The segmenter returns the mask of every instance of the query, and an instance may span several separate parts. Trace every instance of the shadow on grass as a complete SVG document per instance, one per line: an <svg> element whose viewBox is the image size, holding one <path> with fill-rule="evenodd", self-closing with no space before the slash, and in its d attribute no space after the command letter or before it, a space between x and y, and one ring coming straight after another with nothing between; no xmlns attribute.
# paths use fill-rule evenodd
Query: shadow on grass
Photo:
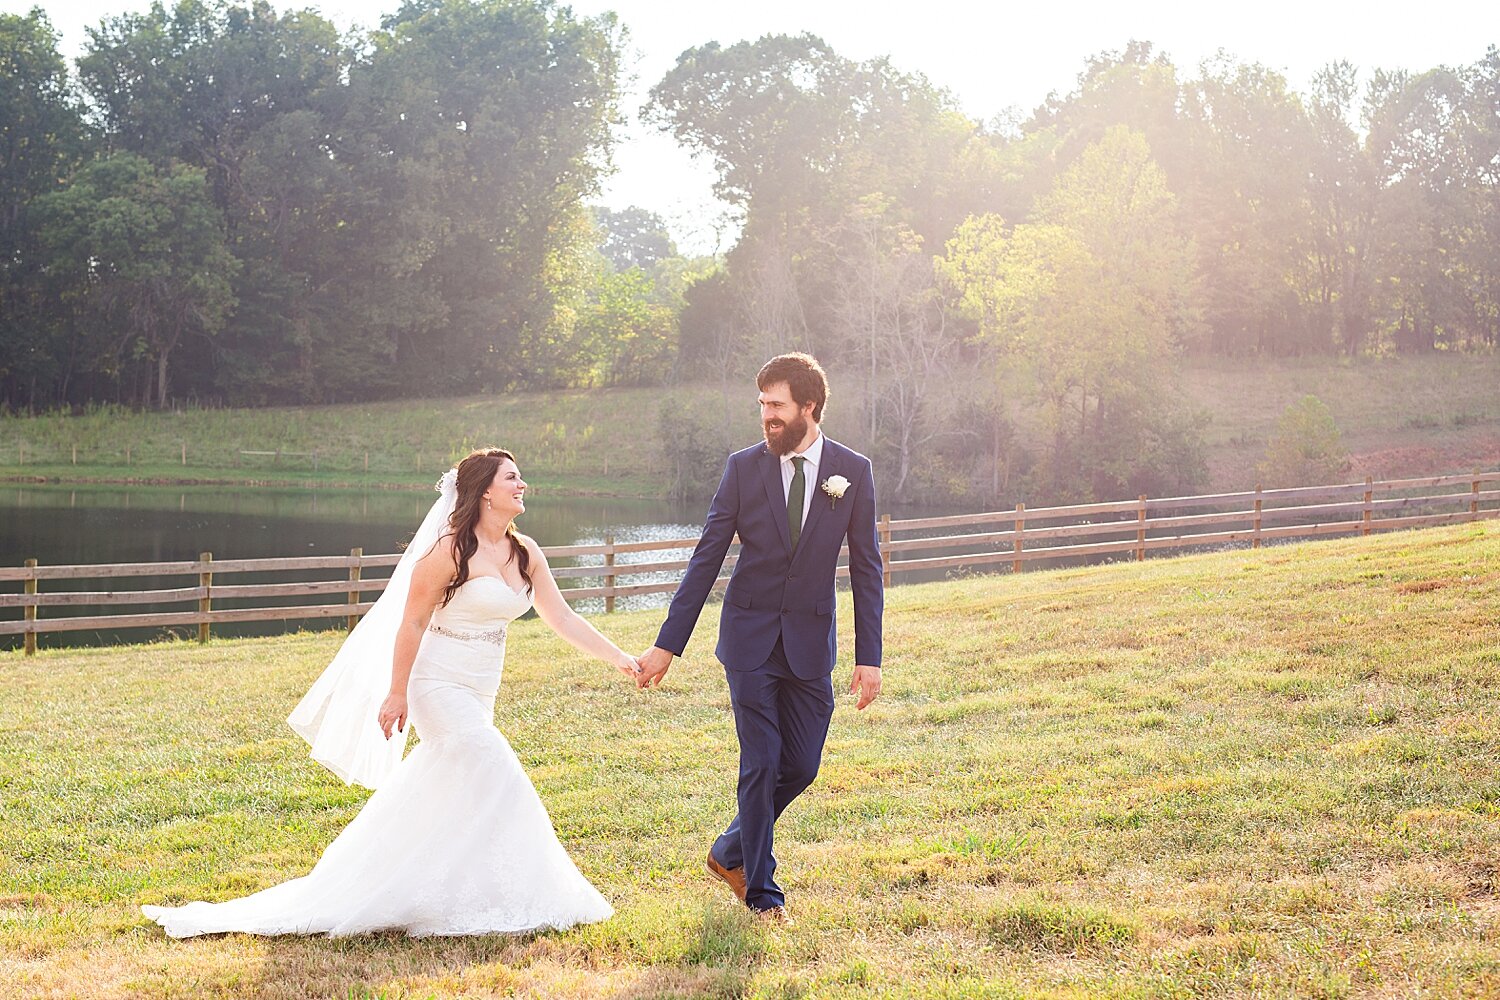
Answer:
<svg viewBox="0 0 1500 1000"><path fill-rule="evenodd" d="M422 1000L453 995L606 996L634 1000L671 1000L700 997L729 999L741 997L766 952L766 930L750 914L718 907L705 907L698 919L682 913L672 944L643 963L637 949L601 947L569 932L413 939L396 932L340 938L283 936L260 939L215 934L204 939L255 941L264 950L252 984L241 980L231 995L277 1000L318 996L359 1000ZM173 995L173 986L164 983L165 995Z"/></svg>
<svg viewBox="0 0 1500 1000"><path fill-rule="evenodd" d="M767 948L766 928L742 907L705 906L696 924L682 926L683 944L680 956L674 963L658 962L645 970L637 980L614 994L623 1000L687 1000L691 998L713 998L717 1000L737 1000L744 995L755 970L764 959Z"/></svg>

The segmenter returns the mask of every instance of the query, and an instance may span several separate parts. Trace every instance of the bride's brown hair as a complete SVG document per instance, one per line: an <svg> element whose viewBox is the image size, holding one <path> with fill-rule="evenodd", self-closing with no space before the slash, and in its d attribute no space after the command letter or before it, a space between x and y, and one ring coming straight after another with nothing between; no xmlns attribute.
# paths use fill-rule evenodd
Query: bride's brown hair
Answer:
<svg viewBox="0 0 1500 1000"><path fill-rule="evenodd" d="M469 579L469 560L479 547L475 528L479 520L485 492L493 480L502 462L508 460L515 462L514 456L502 448L475 449L457 465L455 506L447 521L454 540L454 554L458 568L454 578L445 589L442 604L448 604L461 586ZM528 591L533 588L529 567L529 554L512 521L505 532L512 542L512 558L519 560L520 571Z"/></svg>

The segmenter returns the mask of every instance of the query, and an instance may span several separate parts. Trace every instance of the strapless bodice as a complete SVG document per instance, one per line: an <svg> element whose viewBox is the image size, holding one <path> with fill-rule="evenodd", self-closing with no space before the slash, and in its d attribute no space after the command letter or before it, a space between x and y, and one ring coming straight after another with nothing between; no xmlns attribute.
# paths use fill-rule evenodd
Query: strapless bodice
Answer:
<svg viewBox="0 0 1500 1000"><path fill-rule="evenodd" d="M489 575L470 577L457 591L450 602L434 610L430 623L444 629L460 633L481 633L502 629L510 622L524 614L532 605L529 595L515 590L501 578Z"/></svg>
<svg viewBox="0 0 1500 1000"><path fill-rule="evenodd" d="M505 651L507 626L531 607L530 596L514 590L501 578L487 575L469 578L458 590L451 601L434 611L410 675L409 695L425 684L458 684L492 700L498 689Z"/></svg>

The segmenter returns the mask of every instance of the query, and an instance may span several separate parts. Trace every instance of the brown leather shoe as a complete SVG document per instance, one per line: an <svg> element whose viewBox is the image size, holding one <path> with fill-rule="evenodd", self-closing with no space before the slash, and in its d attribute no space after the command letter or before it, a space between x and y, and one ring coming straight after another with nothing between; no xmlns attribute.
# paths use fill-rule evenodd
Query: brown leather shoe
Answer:
<svg viewBox="0 0 1500 1000"><path fill-rule="evenodd" d="M720 864L714 857L710 851L707 857L706 867L710 874L727 884L742 903L745 901L747 891L744 867L729 869Z"/></svg>
<svg viewBox="0 0 1500 1000"><path fill-rule="evenodd" d="M794 927L795 923L786 910L784 906L776 906L771 908L756 910L756 915L762 922L773 923L786 927Z"/></svg>

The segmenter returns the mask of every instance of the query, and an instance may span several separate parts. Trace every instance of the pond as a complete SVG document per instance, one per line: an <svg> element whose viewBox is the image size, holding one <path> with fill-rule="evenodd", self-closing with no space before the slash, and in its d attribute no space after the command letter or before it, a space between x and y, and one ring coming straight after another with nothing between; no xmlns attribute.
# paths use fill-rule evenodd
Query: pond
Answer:
<svg viewBox="0 0 1500 1000"><path fill-rule="evenodd" d="M17 566L30 557L45 565L191 560L208 551L218 560L311 555L346 555L356 546L369 555L399 551L435 499L429 491L367 490L294 490L236 486L222 487L80 486L5 484L0 493L0 565ZM546 546L602 543L610 533L618 543L698 536L708 503L533 494L517 526ZM44 647L143 640L162 633L162 628L45 634L39 641ZM263 635L298 629L341 626L343 619L325 621L261 622L214 626L215 635ZM68 616L189 610L189 604L154 606L68 607ZM332 577L327 570L313 573L236 574L224 581L238 584ZM114 588L139 590L186 586L191 582L182 577L129 577ZM687 558L690 549L620 554L619 564ZM666 606L670 593L617 598L618 610ZM42 591L105 589L110 581L92 580L43 582ZM892 509L893 516L912 517L949 510ZM631 584L672 580L677 574L630 577ZM575 606L587 613L602 611L602 599L581 601ZM598 578L559 580L562 586L598 586ZM556 560L558 566L600 563L600 557ZM19 645L19 637L0 637L4 649ZM19 619L20 609L0 609L5 619ZM19 584L0 584L0 591L15 593ZM387 571L366 571L366 579L382 575Z"/></svg>

